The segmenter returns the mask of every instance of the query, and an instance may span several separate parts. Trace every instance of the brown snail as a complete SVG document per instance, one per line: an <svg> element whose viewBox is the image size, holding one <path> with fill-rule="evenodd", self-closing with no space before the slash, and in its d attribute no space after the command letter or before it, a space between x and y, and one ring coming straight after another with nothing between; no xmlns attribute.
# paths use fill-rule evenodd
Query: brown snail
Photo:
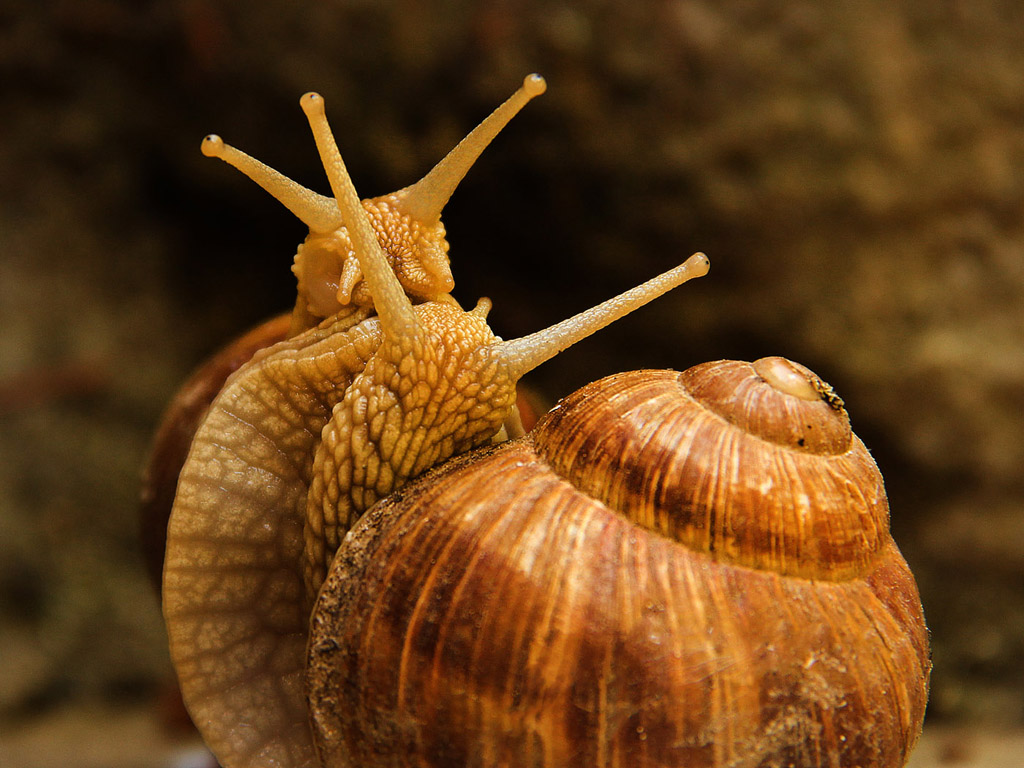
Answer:
<svg viewBox="0 0 1024 768"><path fill-rule="evenodd" d="M224 766L900 766L921 730L929 667L927 637L915 584L888 531L888 507L878 470L851 429L841 401L810 371L780 358L624 374L587 386L555 407L529 435L485 448L510 415L518 376L582 337L708 268L703 255L583 314L523 339L500 341L486 327L487 302L466 313L442 293L413 305L348 179L316 94L302 97L370 302L346 305L303 331L314 312L295 311L294 335L261 351L229 377L200 424L181 472L168 533L163 589L171 651L189 712Z"/></svg>

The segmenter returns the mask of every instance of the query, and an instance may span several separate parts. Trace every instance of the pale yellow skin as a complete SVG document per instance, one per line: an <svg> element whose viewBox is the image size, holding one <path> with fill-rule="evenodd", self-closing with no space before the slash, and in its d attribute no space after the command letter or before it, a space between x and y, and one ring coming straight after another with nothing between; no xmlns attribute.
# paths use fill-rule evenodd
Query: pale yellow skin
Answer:
<svg viewBox="0 0 1024 768"><path fill-rule="evenodd" d="M164 577L164 606L171 651L187 707L223 766L316 766L302 682L310 608L344 531L371 505L435 463L492 439L514 404L516 381L526 372L578 340L709 268L703 254L589 311L520 340L499 341L486 325L487 301L467 313L446 297L414 306L381 245L382 231L356 194L326 122L322 98L311 93L301 98L330 181L339 218L335 231L343 227L373 307L340 304L326 320L262 352L230 377L200 426L181 474L169 525ZM531 75L520 90L530 96L543 91L542 79ZM425 180L430 188L453 186L434 170ZM317 227L334 221L321 205Z"/></svg>
<svg viewBox="0 0 1024 768"><path fill-rule="evenodd" d="M396 488L440 461L486 442L497 432L515 400L515 383L495 353L497 341L481 314L465 313L447 304L429 303L417 310L420 332L384 342L347 390L322 433L306 507L304 570L307 593L312 599L317 593L343 536L362 512Z"/></svg>
<svg viewBox="0 0 1024 768"><path fill-rule="evenodd" d="M360 201L392 269L407 295L417 300L444 300L455 285L448 264L448 245L440 215L452 193L487 145L530 100L545 91L546 85L542 77L533 74L524 80L523 86L493 112L419 182L394 193ZM363 280L354 242L333 198L317 194L226 143L217 135L208 135L200 145L204 155L221 158L247 175L279 200L311 229L307 239L298 247L293 268L299 286L293 315L292 334L308 329L351 303L372 308L374 300Z"/></svg>
<svg viewBox="0 0 1024 768"><path fill-rule="evenodd" d="M439 218L432 222L420 222L402 210L400 193L361 201L394 272L408 295L421 300L438 299L451 291L454 285L448 262L449 245L445 237L445 228ZM335 313L343 306L353 303L362 306L373 307L372 298L362 278L358 260L346 227L340 226L326 233L312 232L297 249L293 270L298 282L298 299L294 313L293 332L298 332Z"/></svg>

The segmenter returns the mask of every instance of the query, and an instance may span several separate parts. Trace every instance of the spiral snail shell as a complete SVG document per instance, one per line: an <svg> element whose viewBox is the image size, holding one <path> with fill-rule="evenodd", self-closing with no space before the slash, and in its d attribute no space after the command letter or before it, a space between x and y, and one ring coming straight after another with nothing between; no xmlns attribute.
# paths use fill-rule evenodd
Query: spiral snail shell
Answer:
<svg viewBox="0 0 1024 768"><path fill-rule="evenodd" d="M809 371L780 357L753 362L719 361L680 371L633 371L592 383L563 400L524 438L454 459L377 505L358 522L338 553L313 615L308 682L316 736L326 765L437 766L903 766L918 736L926 699L929 663L927 637L913 578L888 533L888 510L881 477L836 397Z"/></svg>
<svg viewBox="0 0 1024 768"><path fill-rule="evenodd" d="M638 371L592 383L558 404L528 435L490 445L514 427L515 384L525 372L610 322L709 268L703 254L595 308L522 339L501 341L487 328L487 300L466 312L448 295L447 260L432 288L410 287L403 278L448 245L412 247L373 211L399 209L405 193L374 206L358 199L326 121L322 97L302 97L334 197L315 196L214 138L203 149L245 170L309 221L311 232L298 257L299 296L286 333L278 320L249 360L232 372L215 365L218 392L197 424L178 478L168 529L162 595L172 656L186 704L202 734L225 767L400 766L902 766L921 729L929 669L927 638L916 586L889 533L887 502L879 473L831 389L806 369L781 358L705 364L684 372ZM440 207L468 166L431 173L429 214L396 218L407 233L438 232ZM544 83L535 74L493 117L472 157ZM335 246L321 249L328 224Z"/></svg>

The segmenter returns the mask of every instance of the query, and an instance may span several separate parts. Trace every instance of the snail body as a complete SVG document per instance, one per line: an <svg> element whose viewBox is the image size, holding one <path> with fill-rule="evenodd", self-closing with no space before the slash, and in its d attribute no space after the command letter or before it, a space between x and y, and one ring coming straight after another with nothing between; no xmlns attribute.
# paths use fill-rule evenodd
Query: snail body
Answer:
<svg viewBox="0 0 1024 768"><path fill-rule="evenodd" d="M289 317L275 317L233 340L196 371L181 388L160 423L144 479L140 518L147 563L156 584L161 582L167 526L179 474L199 422L229 376L258 351L288 337L295 336L354 306L373 312L373 301L362 276L351 236L333 197L322 195L304 187L210 133L201 143L202 154L224 160L261 186L309 227L309 235L298 247L292 268L297 281L296 301ZM484 149L524 105L547 88L543 78L533 74L525 79L522 87L494 111L420 181L395 192L359 202L403 290L414 301L434 300L450 303L453 281L448 261L449 247L440 215L449 198Z"/></svg>
<svg viewBox="0 0 1024 768"><path fill-rule="evenodd" d="M487 327L488 300L465 312L447 295L414 304L353 186L326 121L323 99L308 93L299 101L309 120L359 272L371 301L340 304L334 313L311 328L301 329L302 312L293 313L292 336L261 350L228 377L198 426L181 470L168 526L162 589L170 649L185 703L204 737L226 768L250 765L300 766L315 765L303 680L309 613L334 552L351 523L371 505L432 465L491 440L510 419L519 377L566 347L683 282L706 273L709 264L703 253L609 301L530 336L502 342ZM537 90L535 75L523 85Z"/></svg>
<svg viewBox="0 0 1024 768"><path fill-rule="evenodd" d="M356 195L316 93L301 98L334 195L321 199L209 136L203 150L245 170L312 224L296 265L300 293L285 335L280 320L244 350L252 359L227 376L199 422L180 471L167 534L162 594L171 652L188 711L224 767L405 766L901 766L917 740L927 691L927 639L915 584L888 531L888 505L877 468L852 432L842 403L816 375L781 358L700 366L685 372L633 372L592 384L559 403L529 435L491 445L514 427L515 386L523 374L578 340L709 268L703 254L599 306L524 338L502 341L487 327L488 300L465 312L451 297L445 279L422 291L402 278L447 245L406 250L373 213L421 192L369 204ZM466 168L461 162L414 185L435 203L400 218L408 233L439 230L439 207ZM510 101L516 110L544 85L533 75ZM307 261L330 225L337 248Z"/></svg>

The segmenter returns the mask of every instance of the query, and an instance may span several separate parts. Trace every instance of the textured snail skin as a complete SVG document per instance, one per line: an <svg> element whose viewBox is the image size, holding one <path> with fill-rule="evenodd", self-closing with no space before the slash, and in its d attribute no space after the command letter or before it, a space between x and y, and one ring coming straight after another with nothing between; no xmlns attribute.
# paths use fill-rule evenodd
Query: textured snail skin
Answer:
<svg viewBox="0 0 1024 768"><path fill-rule="evenodd" d="M379 326L365 309L353 308L310 331L262 350L228 379L201 422L181 472L168 530L163 582L164 610L172 659L191 717L223 765L314 766L301 679L308 617L299 562L302 551L302 517L319 433L345 389L380 344Z"/></svg>
<svg viewBox="0 0 1024 768"><path fill-rule="evenodd" d="M153 441L142 479L139 511L140 535L145 564L153 584L158 587L161 583L168 522L180 473L196 430L211 403L231 374L252 358L255 353L284 339L288 334L290 319L288 315L279 315L256 326L222 348L193 372L177 392L165 411Z"/></svg>
<svg viewBox="0 0 1024 768"><path fill-rule="evenodd" d="M545 79L534 73L525 77L521 87L487 117L420 181L384 196L358 201L361 216L367 218L392 270L407 295L418 300L449 300L454 281L449 267L447 233L439 217L453 192L489 143L530 100L546 91ZM353 224L339 209L337 199L313 192L229 144L213 133L205 137L200 148L205 156L221 158L261 186L307 225L311 232L297 249L293 269L298 282L296 303L292 314L291 335L307 330L351 304L372 309L375 297L363 278L358 240L349 229ZM304 108L321 103L317 94L307 94Z"/></svg>
<svg viewBox="0 0 1024 768"><path fill-rule="evenodd" d="M303 768L317 764L303 682L310 611L337 547L351 524L371 506L432 465L495 439L504 424L516 425L512 412L519 378L564 349L677 286L708 271L710 262L701 252L648 281L553 326L518 339L499 340L485 323L491 302L483 298L468 312L447 295L415 305L381 241L381 228L355 190L329 125L322 96L309 92L300 99L334 196L328 199L305 190L209 135L203 151L239 166L279 197L318 233L323 226L342 227L352 250L342 260L355 263L373 306L341 302L328 317L307 328L317 313L305 312L310 294L301 282L287 338L254 354L251 360L228 377L199 424L181 469L168 525L162 589L169 648L187 709L224 768ZM520 89L417 184L398 192L410 221L432 221L470 163L510 115L545 88L543 78L531 74ZM332 280L333 270L327 267L313 271Z"/></svg>
<svg viewBox="0 0 1024 768"><path fill-rule="evenodd" d="M167 528L181 470L196 432L210 405L222 389L228 377L260 351L288 337L292 317L286 314L274 317L255 327L228 344L199 366L179 389L165 411L155 435L143 474L141 486L139 514L140 536L144 561L153 585L159 589L162 580ZM517 392L517 408L523 430L529 430L536 424L539 414L536 395L520 385Z"/></svg>
<svg viewBox="0 0 1024 768"><path fill-rule="evenodd" d="M645 371L622 374L588 385L559 404L523 439L455 458L376 506L352 530L338 554L313 614L307 677L315 736L324 766L428 766L873 766L903 766L921 730L930 667L926 630L914 580L888 532L888 512L880 476L834 394L807 370L776 358L754 363L713 362L686 372ZM781 365L804 376L819 395L812 400L779 391L757 371ZM595 465L616 479L596 491ZM691 472L715 471L694 483Z"/></svg>

